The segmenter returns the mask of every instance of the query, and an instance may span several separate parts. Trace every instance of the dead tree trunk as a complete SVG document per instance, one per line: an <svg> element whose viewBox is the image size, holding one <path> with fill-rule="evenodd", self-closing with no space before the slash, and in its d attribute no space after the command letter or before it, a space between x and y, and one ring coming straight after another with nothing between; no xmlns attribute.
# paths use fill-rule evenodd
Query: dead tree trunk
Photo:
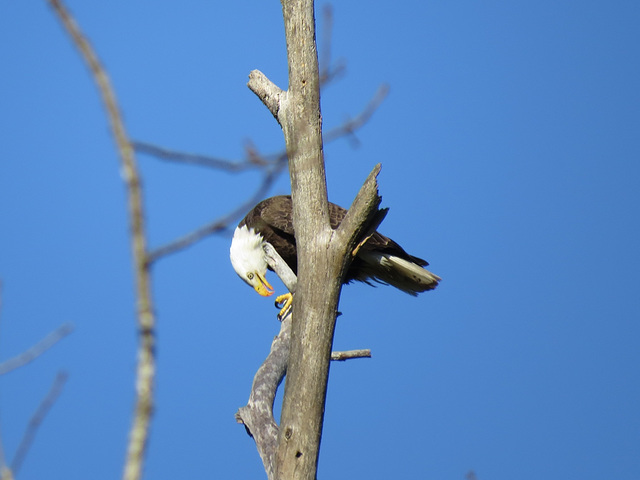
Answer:
<svg viewBox="0 0 640 480"><path fill-rule="evenodd" d="M284 134L288 157L293 201L293 217L298 256L298 280L293 308L292 336L275 465L275 477L280 480L297 479L313 480L316 476L318 454L322 430L324 407L334 329L343 276L362 237L375 229L385 214L377 209L380 202L376 181L379 165L369 176L337 231L330 228L323 153L318 66L315 36L314 0L282 0L289 69L289 89L283 92L259 72L253 71L248 86L259 96L281 125Z"/></svg>

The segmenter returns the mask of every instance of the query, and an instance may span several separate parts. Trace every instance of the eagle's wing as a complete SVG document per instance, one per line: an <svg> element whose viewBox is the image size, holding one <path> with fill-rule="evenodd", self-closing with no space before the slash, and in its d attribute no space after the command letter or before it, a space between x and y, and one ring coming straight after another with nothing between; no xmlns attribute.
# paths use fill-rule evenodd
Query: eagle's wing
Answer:
<svg viewBox="0 0 640 480"><path fill-rule="evenodd" d="M259 215L263 222L267 223L271 228L279 230L289 235L294 235L292 212L292 201L291 196L277 196L269 199L261 204ZM337 228L346 214L347 210L333 203L329 203L329 208L330 224L333 229Z"/></svg>
<svg viewBox="0 0 640 480"><path fill-rule="evenodd" d="M259 215L261 220L271 228L289 236L293 236L294 232L292 214L292 201L290 196L275 196L261 203Z"/></svg>

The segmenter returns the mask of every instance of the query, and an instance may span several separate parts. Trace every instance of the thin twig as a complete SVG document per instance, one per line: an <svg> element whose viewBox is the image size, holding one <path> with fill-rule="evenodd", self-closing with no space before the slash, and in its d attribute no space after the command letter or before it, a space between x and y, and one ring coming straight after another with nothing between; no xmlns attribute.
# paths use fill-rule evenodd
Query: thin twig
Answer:
<svg viewBox="0 0 640 480"><path fill-rule="evenodd" d="M16 476L32 444L39 427L49 411L59 396L66 381L68 376L66 372L59 372L56 377L49 391L40 404L31 418L18 447L14 458L11 465L12 476Z"/></svg>
<svg viewBox="0 0 640 480"><path fill-rule="evenodd" d="M0 375L3 375L23 366L34 360L45 352L62 339L68 335L73 331L73 325L69 323L65 323L49 334L32 347L20 354L10 359L0 363Z"/></svg>
<svg viewBox="0 0 640 480"><path fill-rule="evenodd" d="M153 408L153 397L155 373L155 318L151 290L150 266L147 253L141 182L135 158L134 151L125 128L118 104L107 74L93 49L69 12L60 0L48 0L54 9L88 66L101 94L120 157L121 169L126 188L128 200L128 211L134 261L134 273L136 282L137 322L140 333L136 382L136 402L134 418L130 433L123 478L127 480L137 480L141 477Z"/></svg>
<svg viewBox="0 0 640 480"><path fill-rule="evenodd" d="M357 349L359 350L341 351L333 351L331 354L331 361L345 361L350 359L359 358L371 358L371 349Z"/></svg>
<svg viewBox="0 0 640 480"><path fill-rule="evenodd" d="M231 161L206 155L183 152L168 149L149 143L136 141L131 144L137 152L149 155L162 160L208 167L218 170L222 170L232 172L239 172L253 169L262 168L270 163L266 157L251 155L251 150L247 148L247 159L243 161Z"/></svg>
<svg viewBox="0 0 640 480"><path fill-rule="evenodd" d="M344 136L351 136L367 122L378 108L389 92L389 86L385 84L382 84L360 114L354 118L346 121L341 125L328 130L324 135L324 142L330 142L335 140Z"/></svg>

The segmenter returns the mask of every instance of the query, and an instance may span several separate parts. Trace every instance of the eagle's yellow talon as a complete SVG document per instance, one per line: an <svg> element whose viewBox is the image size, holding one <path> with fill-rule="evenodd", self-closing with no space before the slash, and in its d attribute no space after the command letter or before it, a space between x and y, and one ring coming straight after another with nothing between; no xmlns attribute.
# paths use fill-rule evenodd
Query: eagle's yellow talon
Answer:
<svg viewBox="0 0 640 480"><path fill-rule="evenodd" d="M291 307L292 303L293 296L290 292L277 297L275 300L275 306L281 310L278 314L278 319L281 320L287 315Z"/></svg>

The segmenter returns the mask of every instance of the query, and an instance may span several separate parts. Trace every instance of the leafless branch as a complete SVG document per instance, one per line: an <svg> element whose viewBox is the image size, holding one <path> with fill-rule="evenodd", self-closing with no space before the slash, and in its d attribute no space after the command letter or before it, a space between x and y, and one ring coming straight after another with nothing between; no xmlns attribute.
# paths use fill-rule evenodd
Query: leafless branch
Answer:
<svg viewBox="0 0 640 480"><path fill-rule="evenodd" d="M324 142L331 142L339 138L346 136L354 138L354 133L366 123L367 123L373 114L379 107L388 94L389 88L387 84L382 84L378 89L372 98L359 115L346 121L341 125L328 130L324 135Z"/></svg>
<svg viewBox="0 0 640 480"><path fill-rule="evenodd" d="M268 476L269 480L274 478L275 459L278 437L278 426L273 415L273 406L277 390L286 373L289 355L290 341L292 320L291 311L282 319L280 332L273 341L269 354L255 375L247 405L239 409L235 415L237 422L244 424L248 434L254 438L256 446ZM266 243L264 248L269 266L275 271L291 293L295 292L297 277L271 244Z"/></svg>
<svg viewBox="0 0 640 480"><path fill-rule="evenodd" d="M10 359L0 363L0 375L3 375L23 366L34 360L45 352L54 345L73 331L73 326L69 323L65 323L49 334L32 347L20 354Z"/></svg>
<svg viewBox="0 0 640 480"><path fill-rule="evenodd" d="M291 293L295 293L297 283L297 279L296 275L278 253L276 249L268 242L264 242L263 249L264 249L269 267L275 272L286 287Z"/></svg>
<svg viewBox="0 0 640 480"><path fill-rule="evenodd" d="M102 98L119 154L122 174L125 184L128 200L128 209L136 284L137 322L140 335L136 379L136 402L134 418L129 437L129 441L123 477L127 480L138 480L141 476L153 408L153 397L155 373L155 331L156 325L151 290L150 264L147 253L143 203L141 182L132 145L127 134L117 101L108 76L92 47L69 12L60 0L48 0L88 66Z"/></svg>
<svg viewBox="0 0 640 480"><path fill-rule="evenodd" d="M249 75L249 81L247 84L248 88L260 99L272 114L277 121L280 122L278 115L281 101L286 100L286 92L283 91L272 82L260 70L252 70Z"/></svg>
<svg viewBox="0 0 640 480"><path fill-rule="evenodd" d="M371 349L357 349L359 350L341 351L333 351L331 354L331 361L345 361L350 359L359 358L371 358Z"/></svg>
<svg viewBox="0 0 640 480"><path fill-rule="evenodd" d="M272 343L271 349L269 354L256 373L253 383L249 400L246 406L239 408L235 416L237 422L244 424L248 434L254 438L258 452L261 458L269 480L274 479L274 463L278 437L278 426L273 415L273 406L277 389L285 375L289 353L292 317L290 313L282 320L280 331Z"/></svg>
<svg viewBox="0 0 640 480"><path fill-rule="evenodd" d="M44 419L59 396L66 381L68 376L66 372L59 372L56 377L49 391L40 404L29 422L22 439L16 451L16 453L11 465L12 476L16 476L32 444L38 429Z"/></svg>
<svg viewBox="0 0 640 480"><path fill-rule="evenodd" d="M371 171L339 226L335 231L335 236L347 239L351 238L353 242L357 242L365 236L375 231L386 215L388 209L378 210L381 199L378 193L377 177L381 169L381 164L377 164L372 171Z"/></svg>
<svg viewBox="0 0 640 480"><path fill-rule="evenodd" d="M254 149L249 145L246 149L247 156L245 160L239 161L232 161L211 156L177 151L164 148L153 144L137 141L132 143L133 147L137 152L149 155L162 160L181 163L207 167L219 170L234 172L240 172L255 169L263 168L271 164L275 160L259 155L255 155ZM282 154L278 154L275 158L276 161Z"/></svg>

